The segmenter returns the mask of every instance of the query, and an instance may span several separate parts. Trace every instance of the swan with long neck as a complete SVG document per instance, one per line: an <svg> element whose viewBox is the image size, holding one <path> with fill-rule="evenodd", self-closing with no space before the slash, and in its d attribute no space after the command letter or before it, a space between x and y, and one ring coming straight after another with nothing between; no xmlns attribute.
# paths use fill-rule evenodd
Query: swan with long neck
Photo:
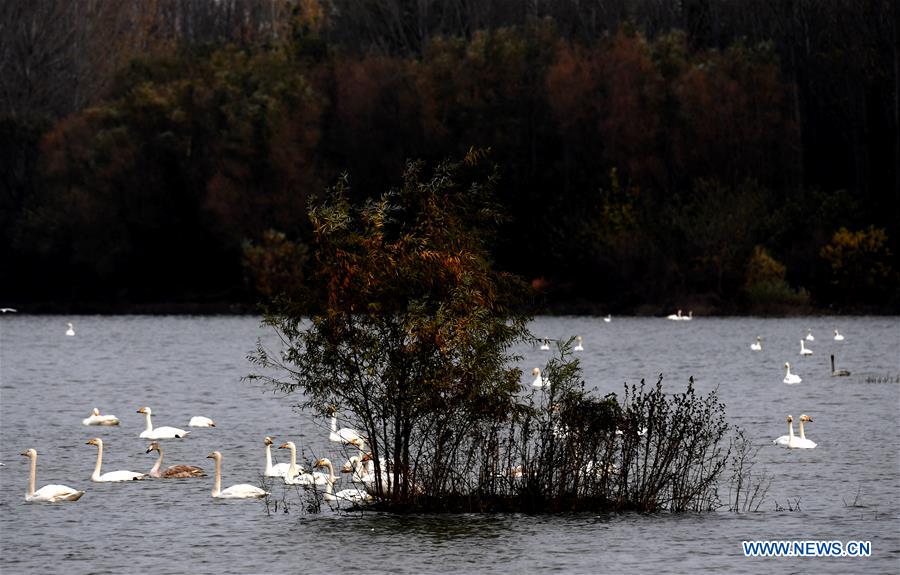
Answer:
<svg viewBox="0 0 900 575"><path fill-rule="evenodd" d="M183 438L191 432L182 429L166 426L154 428L152 423L151 416L152 412L149 407L143 407L136 411L145 415L146 423L145 429L140 435L141 438L158 440L158 439L164 439Z"/></svg>
<svg viewBox="0 0 900 575"><path fill-rule="evenodd" d="M157 460L148 474L152 477L165 479L180 478L205 477L206 475L202 468L188 465L173 465L161 471L164 456L162 446L157 442L153 442L147 448L146 453L150 453L155 450L159 455Z"/></svg>
<svg viewBox="0 0 900 575"><path fill-rule="evenodd" d="M831 363L831 376L849 376L852 374L848 370L844 369L836 370L835 367L835 357L832 353L830 357Z"/></svg>
<svg viewBox="0 0 900 575"><path fill-rule="evenodd" d="M671 314L667 316L667 319L672 320L680 320L683 318L681 309L678 309L676 314Z"/></svg>
<svg viewBox="0 0 900 575"><path fill-rule="evenodd" d="M813 351L812 350L805 347L805 344L803 339L801 339L800 342L800 354L803 356L808 355L812 355Z"/></svg>
<svg viewBox="0 0 900 575"><path fill-rule="evenodd" d="M213 498L224 499L252 499L261 498L270 494L258 487L248 484L239 484L231 486L222 491L221 486L221 468L222 456L219 451L215 451L207 455L207 458L215 459L215 475L214 486L211 493Z"/></svg>
<svg viewBox="0 0 900 575"><path fill-rule="evenodd" d="M288 473L290 469L290 463L279 463L273 465L272 460L271 447L274 443L273 438L267 436L264 438L266 466L263 474L267 477L285 477Z"/></svg>
<svg viewBox="0 0 900 575"><path fill-rule="evenodd" d="M574 348L573 351L584 351L583 343L583 339L580 335L576 337L577 344Z"/></svg>
<svg viewBox="0 0 900 575"><path fill-rule="evenodd" d="M66 336L75 336L75 333L73 323L69 322L67 324L67 330L65 333Z"/></svg>
<svg viewBox="0 0 900 575"><path fill-rule="evenodd" d="M83 425L88 426L110 426L119 425L119 419L114 415L101 415L99 409L94 407L90 416L82 421Z"/></svg>
<svg viewBox="0 0 900 575"><path fill-rule="evenodd" d="M610 323L612 320L612 318L610 314L607 315L607 316L603 318L603 321L607 323Z"/></svg>
<svg viewBox="0 0 900 575"><path fill-rule="evenodd" d="M786 370L786 374L783 381L786 384L794 384L801 383L802 380L799 375L791 373L790 369L790 365L787 361L784 365Z"/></svg>
<svg viewBox="0 0 900 575"><path fill-rule="evenodd" d="M806 341L814 341L815 339L816 338L812 335L811 328L807 328L807 333L805 337Z"/></svg>
<svg viewBox="0 0 900 575"><path fill-rule="evenodd" d="M551 384L549 380L542 378L541 372L540 368L536 367L531 371L534 378L532 383L532 387L536 389L541 389L545 386L549 388Z"/></svg>
<svg viewBox="0 0 900 575"><path fill-rule="evenodd" d="M357 505L370 502L373 498L371 494L363 490L357 489L346 489L334 493L334 483L339 479L334 473L333 465L330 460L326 458L319 459L314 467L319 468L325 468L328 470L327 477L326 491L324 495L324 499L329 502L342 501Z"/></svg>
<svg viewBox="0 0 900 575"><path fill-rule="evenodd" d="M800 436L794 438L788 445L789 448L811 449L817 447L816 443L806 438L804 431L804 422L811 422L813 421L808 415L802 414L799 419L800 431Z"/></svg>
<svg viewBox="0 0 900 575"><path fill-rule="evenodd" d="M326 480L324 474L320 473L306 473L302 466L298 466L296 462L296 446L294 442L288 441L279 446L279 449L290 449L290 463L287 471L282 477L285 484L305 486L322 485L326 485Z"/></svg>
<svg viewBox="0 0 900 575"><path fill-rule="evenodd" d="M753 351L762 351L762 340L761 336L757 336L756 339L755 343L751 343L750 349Z"/></svg>
<svg viewBox="0 0 900 575"><path fill-rule="evenodd" d="M838 329L835 328L833 331L833 339L836 341L842 341L845 339L843 335L839 333Z"/></svg>
<svg viewBox="0 0 900 575"><path fill-rule="evenodd" d="M39 490L35 491L36 479L36 470L37 452L33 449L29 449L20 454L30 458L30 471L28 489L25 495L26 502L49 502L76 501L86 492L77 490L67 486L58 484L49 484L42 487Z"/></svg>
<svg viewBox="0 0 900 575"><path fill-rule="evenodd" d="M95 482L120 482L146 479L147 474L123 470L115 471L101 474L103 451L103 441L99 438L93 438L85 443L91 445L95 445L98 449L96 462L93 474L91 476L91 480Z"/></svg>
<svg viewBox="0 0 900 575"><path fill-rule="evenodd" d="M330 441L343 444L352 444L357 440L365 440L365 438L356 430L348 428L337 429L336 409L333 409L331 413L331 422L329 438Z"/></svg>
<svg viewBox="0 0 900 575"><path fill-rule="evenodd" d="M784 446L788 446L790 442L794 440L795 436L793 430L793 419L792 415L787 415L788 430L788 434L778 437L772 442L777 445Z"/></svg>

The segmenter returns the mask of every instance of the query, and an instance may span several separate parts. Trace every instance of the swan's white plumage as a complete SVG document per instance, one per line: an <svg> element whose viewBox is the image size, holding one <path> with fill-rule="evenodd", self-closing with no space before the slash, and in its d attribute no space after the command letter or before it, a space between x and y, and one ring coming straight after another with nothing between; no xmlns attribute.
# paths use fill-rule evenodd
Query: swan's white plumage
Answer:
<svg viewBox="0 0 900 575"><path fill-rule="evenodd" d="M838 329L834 329L833 331L834 337L832 338L836 341L842 341L845 339L843 335L839 333Z"/></svg>
<svg viewBox="0 0 900 575"><path fill-rule="evenodd" d="M683 310L679 309L676 314L672 314L668 315L666 319L671 320L680 320L685 316L682 316L682 311Z"/></svg>
<svg viewBox="0 0 900 575"><path fill-rule="evenodd" d="M36 478L36 468L37 454L35 449L29 449L21 454L30 458L30 463L29 486L25 496L26 502L47 502L49 503L67 501L77 501L80 497L84 495L84 491L80 491L64 485L56 484L49 484L42 487L38 490L35 490Z"/></svg>
<svg viewBox="0 0 900 575"><path fill-rule="evenodd" d="M188 423L189 427L215 427L214 421L210 418L202 416L193 416Z"/></svg>
<svg viewBox="0 0 900 575"><path fill-rule="evenodd" d="M353 444L357 441L364 441L365 439L358 431L348 428L337 429L336 411L332 411L331 422L331 428L329 436L330 441L343 444Z"/></svg>
<svg viewBox="0 0 900 575"><path fill-rule="evenodd" d="M67 322L67 329L65 333L66 336L75 336L74 326L71 322Z"/></svg>
<svg viewBox="0 0 900 575"><path fill-rule="evenodd" d="M541 389L545 386L549 388L551 384L549 380L542 378L541 372L540 368L536 367L531 371L534 378L532 382L532 387L537 389Z"/></svg>
<svg viewBox="0 0 900 575"><path fill-rule="evenodd" d="M794 384L801 383L802 380L799 375L791 373L790 368L790 364L786 362L784 366L786 370L786 374L783 382L786 384Z"/></svg>
<svg viewBox="0 0 900 575"><path fill-rule="evenodd" d="M577 344L574 348L574 351L583 351L584 349L583 344L583 340L582 336L576 336Z"/></svg>
<svg viewBox="0 0 900 575"><path fill-rule="evenodd" d="M549 351L550 349L549 340L545 338L544 340L543 338L543 342L540 347L540 350L545 351Z"/></svg>
<svg viewBox="0 0 900 575"><path fill-rule="evenodd" d="M788 431L788 435L781 436L772 441L773 443L780 446L787 446L794 437L793 426L793 419L791 415L787 415Z"/></svg>
<svg viewBox="0 0 900 575"><path fill-rule="evenodd" d="M804 338L808 341L813 341L816 339L815 338L812 334L811 329L807 329L807 334Z"/></svg>
<svg viewBox="0 0 900 575"><path fill-rule="evenodd" d="M145 430L141 433L139 437L153 440L164 439L183 438L191 432L181 429L168 426L158 427L154 427L151 420L152 410L148 407L143 407L136 412L143 413L146 419L146 425Z"/></svg>
<svg viewBox="0 0 900 575"><path fill-rule="evenodd" d="M124 470L120 470L101 474L103 452L104 446L102 439L98 438L92 438L85 444L94 445L98 448L96 464L92 475L91 480L95 482L119 482L145 479L149 475L141 473Z"/></svg>
<svg viewBox="0 0 900 575"><path fill-rule="evenodd" d="M219 451L215 451L206 456L215 460L215 481L211 494L213 498L226 499L251 499L261 498L270 494L258 487L248 484L239 484L231 486L223 490L221 488L221 466L222 456Z"/></svg>
<svg viewBox="0 0 900 575"><path fill-rule="evenodd" d="M345 502L357 505L370 502L374 498L368 492L357 488L346 489L334 493L333 487L338 478L334 473L333 465L329 459L324 458L317 461L315 467L322 467L327 468L328 472L327 476L326 491L324 495L324 500L332 502Z"/></svg>
<svg viewBox="0 0 900 575"><path fill-rule="evenodd" d="M751 344L750 349L753 351L762 351L762 344L761 342L762 340L761 336L757 336L755 342Z"/></svg>
<svg viewBox="0 0 900 575"><path fill-rule="evenodd" d="M608 314L607 316L603 318L603 321L607 323L610 323L612 320L611 315Z"/></svg>
<svg viewBox="0 0 900 575"><path fill-rule="evenodd" d="M811 355L814 353L811 349L805 347L804 339L800 339L800 346L801 348L800 353L802 356Z"/></svg>
<svg viewBox="0 0 900 575"><path fill-rule="evenodd" d="M108 426L119 425L119 419L114 415L101 415L98 408L94 407L91 415L82 421L83 425L88 426Z"/></svg>
<svg viewBox="0 0 900 575"><path fill-rule="evenodd" d="M817 447L816 443L806 438L804 431L804 422L811 422L813 421L808 415L802 414L799 419L800 433L800 437L794 437L792 442L788 443L789 448L811 449Z"/></svg>

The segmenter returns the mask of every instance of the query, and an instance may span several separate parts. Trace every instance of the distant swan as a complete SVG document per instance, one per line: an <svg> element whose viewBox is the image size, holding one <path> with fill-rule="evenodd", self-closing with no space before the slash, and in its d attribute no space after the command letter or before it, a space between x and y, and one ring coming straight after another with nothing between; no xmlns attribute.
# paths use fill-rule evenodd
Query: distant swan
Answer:
<svg viewBox="0 0 900 575"><path fill-rule="evenodd" d="M532 370L532 375L535 377L532 383L532 387L537 389L541 389L545 386L549 388L551 384L549 380L542 378L540 368L536 367Z"/></svg>
<svg viewBox="0 0 900 575"><path fill-rule="evenodd" d="M689 312L687 316L682 316L680 319L683 321L691 321L692 319L692 310L689 310Z"/></svg>
<svg viewBox="0 0 900 575"><path fill-rule="evenodd" d="M811 332L811 328L808 328L807 330L807 334L804 338L808 341L814 341L815 339Z"/></svg>
<svg viewBox="0 0 900 575"><path fill-rule="evenodd" d="M607 316L603 318L603 321L607 323L609 323L612 321L611 314L608 314Z"/></svg>
<svg viewBox="0 0 900 575"><path fill-rule="evenodd" d="M676 314L672 314L668 315L666 319L671 320L680 320L683 318L681 309L678 309Z"/></svg>
<svg viewBox="0 0 900 575"><path fill-rule="evenodd" d="M838 329L835 328L833 331L834 335L833 339L836 341L842 341L845 339L843 335L839 333Z"/></svg>
<svg viewBox="0 0 900 575"><path fill-rule="evenodd" d="M576 337L577 344L574 348L574 351L582 351L584 350L583 343L583 339L580 335Z"/></svg>
<svg viewBox="0 0 900 575"><path fill-rule="evenodd" d="M75 333L73 323L69 322L67 324L68 327L65 333L66 336L75 336Z"/></svg>
<svg viewBox="0 0 900 575"><path fill-rule="evenodd" d="M761 344L762 339L760 335L756 337L756 342L751 344L750 349L754 351L762 351L762 342Z"/></svg>
<svg viewBox="0 0 900 575"><path fill-rule="evenodd" d="M540 347L540 350L545 351L549 351L550 349L549 340L545 338L544 340L543 338L543 342Z"/></svg>
<svg viewBox="0 0 900 575"><path fill-rule="evenodd" d="M805 344L803 339L801 339L800 342L801 343L800 350L800 354L805 356L806 355L812 355L813 351L812 350L805 347Z"/></svg>
<svg viewBox="0 0 900 575"><path fill-rule="evenodd" d="M790 364L786 362L784 365L786 369L786 374L784 378L783 382L787 384L794 384L801 383L802 380L799 375L793 374L790 371Z"/></svg>
<svg viewBox="0 0 900 575"><path fill-rule="evenodd" d="M804 432L804 422L811 422L813 421L808 415L802 414L799 419L800 433L800 437L794 437L792 442L788 444L788 448L796 448L809 449L814 448L818 445L816 443L806 438Z"/></svg>
<svg viewBox="0 0 900 575"><path fill-rule="evenodd" d="M832 376L849 376L852 374L848 370L844 369L836 370L835 367L835 359L833 353L830 357L831 361L831 366Z"/></svg>
<svg viewBox="0 0 900 575"><path fill-rule="evenodd" d="M318 472L310 473L306 473L304 469L296 464L296 447L294 443L289 441L279 446L279 449L290 449L290 459L289 470L283 477L284 483L290 485L311 486L316 485L323 486L327 483L325 475Z"/></svg>
<svg viewBox="0 0 900 575"><path fill-rule="evenodd" d="M146 427L139 437L147 439L162 439L183 438L190 432L182 429L166 426L154 428L151 419L152 410L148 407L143 407L136 412L145 414L146 420Z"/></svg>
<svg viewBox="0 0 900 575"><path fill-rule="evenodd" d="M323 498L327 501L344 501L356 505L370 502L373 498L371 494L361 489L346 489L333 493L333 484L339 479L334 473L333 465L329 459L324 458L317 461L315 467L322 467L327 468L328 472L327 477L326 491Z"/></svg>
<svg viewBox="0 0 900 575"><path fill-rule="evenodd" d="M239 484L228 487L224 490L221 489L221 466L222 456L219 451L215 451L206 456L215 460L215 481L211 494L213 498L230 499L237 499L260 498L267 496L269 493L258 487L248 484Z"/></svg>
<svg viewBox="0 0 900 575"><path fill-rule="evenodd" d="M37 454L35 449L29 449L21 454L30 458L30 470L29 485L25 497L26 502L49 502L76 501L86 492L76 490L68 486L56 484L48 484L35 491L36 477L36 466Z"/></svg>
<svg viewBox="0 0 900 575"><path fill-rule="evenodd" d="M177 478L205 477L206 475L202 468L188 465L174 465L160 471L163 460L163 450L161 446L158 442L153 442L147 447L146 454L156 450L159 454L158 459L149 473L151 477L164 479Z"/></svg>
<svg viewBox="0 0 900 575"><path fill-rule="evenodd" d="M215 427L215 422L211 419L207 417L201 416L193 416L188 423L189 427Z"/></svg>
<svg viewBox="0 0 900 575"><path fill-rule="evenodd" d="M345 444L351 444L358 440L366 440L358 431L348 428L337 429L336 414L336 410L332 410L331 423L331 430L329 436L330 441Z"/></svg>
<svg viewBox="0 0 900 575"><path fill-rule="evenodd" d="M788 431L788 435L784 435L777 438L772 442L776 445L786 446L794 439L793 424L793 419L792 415L787 415Z"/></svg>
<svg viewBox="0 0 900 575"><path fill-rule="evenodd" d="M119 482L145 479L148 475L141 473L123 470L105 473L101 475L102 460L103 454L103 441L99 438L94 438L87 441L86 444L98 446L97 458L93 474L90 479L95 482Z"/></svg>
<svg viewBox="0 0 900 575"><path fill-rule="evenodd" d="M88 426L108 426L119 425L119 419L113 415L101 415L98 408L93 408L91 416L83 420L82 421L83 425Z"/></svg>

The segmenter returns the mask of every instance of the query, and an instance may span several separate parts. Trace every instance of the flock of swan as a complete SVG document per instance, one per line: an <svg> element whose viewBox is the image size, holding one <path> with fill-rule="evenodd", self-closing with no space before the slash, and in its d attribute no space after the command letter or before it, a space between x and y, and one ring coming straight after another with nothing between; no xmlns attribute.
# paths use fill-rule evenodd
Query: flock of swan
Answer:
<svg viewBox="0 0 900 575"><path fill-rule="evenodd" d="M354 504L362 504L371 501L376 483L374 462L365 449L366 440L358 431L347 428L337 429L336 413L332 413L329 441L356 448L359 453L351 458L341 467L341 473L349 473L354 487L335 492L334 486L338 479L332 462L327 458L318 459L312 468L326 471L308 471L297 463L297 447L292 441L283 442L278 448L290 451L290 462L273 465L271 450L274 440L268 436L264 438L265 460L264 476L279 478L286 484L325 489L324 501L344 501ZM145 428L138 437L152 440L145 453L158 452L158 458L148 473L121 470L102 473L104 442L99 438L92 438L86 444L97 446L97 459L90 479L94 482L120 482L142 480L149 478L178 479L207 477L202 468L189 465L176 465L162 468L164 453L160 440L185 438L192 432L172 426L153 427L152 410L147 406L136 411L145 416ZM52 484L36 489L37 451L32 448L20 454L30 458L30 475L25 500L30 502L78 501L86 492L63 485ZM215 462L214 485L210 494L217 499L255 499L264 497L270 493L251 484L237 484L222 490L221 483L223 457L221 451L213 451L206 456ZM774 445L804 449L816 448L817 444L805 437L804 424L814 421L804 413L799 419L799 437L793 433L793 416L787 415L788 433L774 440ZM98 408L94 408L89 416L81 421L84 426L118 426L121 422L115 415L101 414ZM536 389L549 388L551 382L543 376L539 367L532 369L532 387ZM216 423L206 416L193 416L187 427L198 428L214 428ZM805 344L816 340L809 328L805 337L800 340L800 354L805 357L814 354ZM801 377L791 372L790 362L785 362L785 385L802 383ZM692 321L692 311L686 317L680 311L666 317L670 320ZM758 335L750 347L752 351L763 351L763 338ZM381 462L381 483L388 483L387 462ZM847 370L834 370L834 356L832 355L832 376L850 375ZM584 351L583 338L579 334L573 351ZM69 321L65 336L75 336L74 325ZM833 334L834 341L844 341L844 336L835 328ZM545 338L539 348L547 352L550 348L550 340ZM610 323L612 316L607 316L603 320Z"/></svg>
<svg viewBox="0 0 900 575"><path fill-rule="evenodd" d="M792 415L787 415L788 433L773 440L773 444L789 448L810 449L817 447L816 443L806 438L804 430L804 423L813 421L808 415L802 414L799 419L799 436L794 435ZM804 337L800 339L800 357L807 357L813 355L813 350L806 347L806 342L815 342L815 338L810 327ZM791 372L791 362L785 362L784 367L786 371L783 383L790 385L802 383L802 378L797 374ZM836 370L834 366L834 356L832 353L831 361L832 376L849 376L850 372L844 369ZM762 336L757 336L755 342L750 345L751 351L762 351ZM833 331L833 340L839 342L844 341L844 337L836 327Z"/></svg>

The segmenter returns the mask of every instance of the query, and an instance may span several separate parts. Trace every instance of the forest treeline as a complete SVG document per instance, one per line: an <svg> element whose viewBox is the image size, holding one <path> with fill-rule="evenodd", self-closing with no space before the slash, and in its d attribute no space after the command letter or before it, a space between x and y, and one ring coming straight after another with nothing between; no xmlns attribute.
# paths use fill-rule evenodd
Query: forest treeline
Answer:
<svg viewBox="0 0 900 575"><path fill-rule="evenodd" d="M0 2L0 299L43 309L129 309L155 303L245 305L301 282L312 256L308 203L347 173L357 201L397 186L410 158L434 164L472 149L489 150L500 176L496 191L506 217L492 251L497 265L531 281L540 310L581 312L652 313L682 307L696 312L895 311L900 307L897 261L900 195L898 111L898 5L890 0L795 0L791 2L684 0L557 1L268 0L76 2Z"/></svg>

